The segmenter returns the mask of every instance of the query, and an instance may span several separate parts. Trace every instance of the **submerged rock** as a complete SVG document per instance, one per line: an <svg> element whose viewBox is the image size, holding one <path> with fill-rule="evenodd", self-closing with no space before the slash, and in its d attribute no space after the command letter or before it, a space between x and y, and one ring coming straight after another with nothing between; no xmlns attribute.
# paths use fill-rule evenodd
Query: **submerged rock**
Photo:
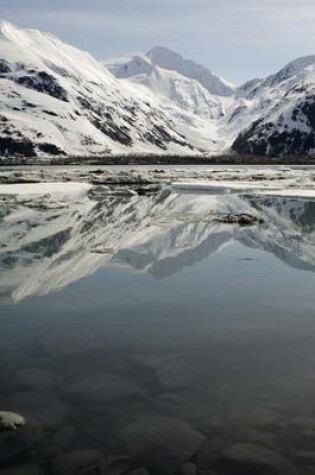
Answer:
<svg viewBox="0 0 315 475"><path fill-rule="evenodd" d="M106 473L104 466L104 459L102 453L97 451L91 450L85 450L81 451L75 451L63 454L57 457L53 463L52 468L52 475L94 475L96 474L101 475Z"/></svg>
<svg viewBox="0 0 315 475"><path fill-rule="evenodd" d="M255 409L248 412L243 419L243 423L252 428L257 429L257 428L262 429L269 429L273 430L277 428L283 421L281 413L277 411L267 408L258 408L260 409Z"/></svg>
<svg viewBox="0 0 315 475"><path fill-rule="evenodd" d="M157 368L156 373L159 380L162 385L168 388L181 388L188 387L193 384L196 379L196 368L192 365L190 360L182 358L175 358L177 357L167 360Z"/></svg>
<svg viewBox="0 0 315 475"><path fill-rule="evenodd" d="M62 425L66 411L66 407L62 402L55 398L45 394L41 394L34 391L21 391L11 396L6 402L7 405L10 409L19 411L37 422L40 426L50 428L56 428Z"/></svg>
<svg viewBox="0 0 315 475"><path fill-rule="evenodd" d="M315 467L315 451L312 451L306 450L304 451L300 451L294 452L294 458L299 462L306 465L311 465Z"/></svg>
<svg viewBox="0 0 315 475"><path fill-rule="evenodd" d="M66 427L63 427L54 432L52 436L46 439L44 449L45 456L50 457L54 457L65 451L70 446L75 433L74 429L70 426Z"/></svg>
<svg viewBox="0 0 315 475"><path fill-rule="evenodd" d="M121 456L117 455L119 456L113 456L106 459L105 464L105 469L106 475L122 475L126 473L127 473L131 466L131 462L129 458L125 456Z"/></svg>
<svg viewBox="0 0 315 475"><path fill-rule="evenodd" d="M268 447L272 449L276 447L277 445L277 439L275 433L264 431L260 431L253 429L249 430L246 430L244 434L244 439L246 439L246 443L251 443Z"/></svg>
<svg viewBox="0 0 315 475"><path fill-rule="evenodd" d="M315 431L315 419L311 417L300 416L289 419L287 422L287 426L294 429L303 432Z"/></svg>
<svg viewBox="0 0 315 475"><path fill-rule="evenodd" d="M57 382L57 376L53 373L48 371L37 369L24 369L17 372L15 379L14 386L18 388L24 389L28 389L43 392L49 392L55 389Z"/></svg>
<svg viewBox="0 0 315 475"><path fill-rule="evenodd" d="M42 433L38 426L32 421L28 420L26 425L19 428L19 430L13 430L4 432L0 432L0 464L12 462L16 462L17 458L22 457L28 457L34 447L38 444L42 437Z"/></svg>
<svg viewBox="0 0 315 475"><path fill-rule="evenodd" d="M117 399L124 398L128 398L144 394L142 388L132 381L126 378L110 374L95 374L81 380L73 384L69 388L69 392L74 395L87 399L94 400L98 400L106 402Z"/></svg>
<svg viewBox="0 0 315 475"><path fill-rule="evenodd" d="M126 475L150 475L149 473L145 468L141 467L142 468L137 468L127 473Z"/></svg>
<svg viewBox="0 0 315 475"><path fill-rule="evenodd" d="M0 431L12 431L16 430L20 427L25 426L26 422L25 418L20 415L16 413L3 411L0 411Z"/></svg>
<svg viewBox="0 0 315 475"><path fill-rule="evenodd" d="M1 469L0 470L0 475L43 475L44 472L42 470L39 466L32 464L25 464L14 467L9 467Z"/></svg>
<svg viewBox="0 0 315 475"><path fill-rule="evenodd" d="M104 348L104 342L99 340L88 337L77 338L75 337L63 337L47 336L41 343L44 352L51 357L56 358L68 357L70 356L83 354L83 353L92 351L101 350Z"/></svg>
<svg viewBox="0 0 315 475"><path fill-rule="evenodd" d="M215 466L218 462L224 458L224 452L222 443L218 438L213 440L206 440L201 446L196 454L196 462L199 470L203 470L211 468Z"/></svg>
<svg viewBox="0 0 315 475"><path fill-rule="evenodd" d="M181 475L197 475L198 471L197 467L193 462L189 462L189 463L184 464L181 469L180 472Z"/></svg>
<svg viewBox="0 0 315 475"><path fill-rule="evenodd" d="M233 467L237 467L244 472L241 473L247 474L247 473L260 475L297 475L297 472L294 466L292 466L290 462L280 455L273 451L262 446L251 444L236 444L228 449L226 453L226 457Z"/></svg>
<svg viewBox="0 0 315 475"><path fill-rule="evenodd" d="M189 461L198 448L204 441L204 437L185 422L180 420L164 417L152 417L140 419L125 429L123 433L123 440L126 446L127 451L131 458L140 462L148 469L155 473L168 474L180 469L185 462Z"/></svg>
<svg viewBox="0 0 315 475"><path fill-rule="evenodd" d="M315 467L313 467L307 466L309 467L305 467L303 471L303 475L315 475Z"/></svg>

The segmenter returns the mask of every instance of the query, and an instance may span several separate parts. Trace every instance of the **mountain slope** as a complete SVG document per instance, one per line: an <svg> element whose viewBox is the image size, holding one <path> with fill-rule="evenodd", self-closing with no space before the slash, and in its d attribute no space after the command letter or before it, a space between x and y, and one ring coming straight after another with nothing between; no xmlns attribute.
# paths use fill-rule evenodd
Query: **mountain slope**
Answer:
<svg viewBox="0 0 315 475"><path fill-rule="evenodd" d="M232 148L242 154L248 154L274 156L292 154L304 154L313 155L315 151L315 56L309 56L304 58L300 58L290 63L276 74L269 77L250 91L246 98L249 105L247 111L243 110L240 119L244 128L233 143ZM243 120L247 113L247 122ZM253 117L250 123L248 117Z"/></svg>
<svg viewBox="0 0 315 475"><path fill-rule="evenodd" d="M144 55L133 56L105 63L113 74L122 81L145 87L163 99L166 108L171 102L184 111L188 111L212 123L211 137L216 145L211 151L222 153L232 150L240 154L249 155L273 155L306 154L311 155L315 153L315 104L314 100L315 64L315 56L310 56L293 61L275 74L265 79L253 79L238 88L232 87L206 69L165 48L155 47Z"/></svg>
<svg viewBox="0 0 315 475"><path fill-rule="evenodd" d="M211 147L208 135L189 128L189 119L180 120L177 109L171 109L166 113L157 99L148 91L141 91L128 84L123 84L107 71L105 67L90 55L62 42L52 35L33 30L24 30L6 22L0 22L0 155L15 155L19 154L24 156L69 154L76 155L98 155L106 153L167 152L185 153Z"/></svg>
<svg viewBox="0 0 315 475"><path fill-rule="evenodd" d="M191 61L185 60L178 54L162 47L155 47L143 56L139 55L113 60L104 61L103 64L119 79L126 79L137 85L143 85L151 91L184 110L210 120L218 120L225 115L227 106L234 93L234 88L221 78L213 74L210 70Z"/></svg>
<svg viewBox="0 0 315 475"><path fill-rule="evenodd" d="M164 70L178 73L179 75L197 82L212 95L223 96L230 96L234 94L236 87L221 77L217 76L209 69L190 60L185 59L177 53L167 48L160 46L156 46L143 55L138 55L112 60L102 61L117 78L129 78L141 74L150 74L154 68L160 68Z"/></svg>
<svg viewBox="0 0 315 475"><path fill-rule="evenodd" d="M315 155L315 56L300 58L287 65L277 73L265 79L254 79L237 88L205 68L163 47L155 47L147 53L101 63L88 54L62 42L53 35L33 30L24 30L6 22L0 21L0 156L19 156L23 157L63 155L86 156L102 156L112 154L164 153L169 154L218 154L235 152L241 154L274 156L300 154Z"/></svg>
<svg viewBox="0 0 315 475"><path fill-rule="evenodd" d="M168 70L176 71L180 74L188 78L195 79L211 94L222 96L227 96L232 95L235 91L235 86L215 74L207 68L192 61L185 59L177 53L172 51L167 48L159 46L156 46L147 53L146 56L155 65Z"/></svg>

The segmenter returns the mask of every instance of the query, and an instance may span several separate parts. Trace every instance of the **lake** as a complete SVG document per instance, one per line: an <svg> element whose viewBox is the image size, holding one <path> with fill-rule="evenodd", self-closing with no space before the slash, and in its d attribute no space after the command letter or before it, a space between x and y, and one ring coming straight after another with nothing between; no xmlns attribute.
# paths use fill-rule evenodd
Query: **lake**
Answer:
<svg viewBox="0 0 315 475"><path fill-rule="evenodd" d="M27 418L26 428L14 433L0 433L0 474L121 474L244 475L315 474L315 201L281 197L248 197L235 194L179 194L163 190L147 196L108 196L97 193L44 208L38 202L3 200L0 210L0 410L17 412ZM259 216L260 222L247 226L225 222L219 217L241 212Z"/></svg>

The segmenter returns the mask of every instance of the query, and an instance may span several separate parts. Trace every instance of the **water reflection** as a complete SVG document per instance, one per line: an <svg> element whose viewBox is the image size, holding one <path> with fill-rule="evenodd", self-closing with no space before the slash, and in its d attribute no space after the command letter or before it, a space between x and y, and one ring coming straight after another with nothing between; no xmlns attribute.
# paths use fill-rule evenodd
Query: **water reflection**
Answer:
<svg viewBox="0 0 315 475"><path fill-rule="evenodd" d="M158 279L166 278L188 266L192 266L196 263L221 250L224 246L237 241L248 247L262 249L273 254L290 266L313 271L315 267L315 202L301 199L257 197L242 197L234 195L196 195L174 194L166 191L150 196L119 197L103 195L100 190L96 189L82 200L65 203L49 203L43 206L43 201L5 202L1 210L0 233L0 297L2 301L19 301L29 296L42 295L57 291L105 266L121 266L148 273ZM249 227L220 223L214 217L224 214L241 212L256 214L263 219L264 224Z"/></svg>
<svg viewBox="0 0 315 475"><path fill-rule="evenodd" d="M114 197L95 189L89 196L64 203L46 199L2 202L0 228L1 265L0 284L0 409L21 413L28 420L26 429L12 434L0 433L0 473L6 475L124 475L196 474L209 475L311 475L315 468L315 365L314 275L314 255L315 203L306 200L228 195L177 195L166 191L150 196ZM218 216L241 212L259 216L263 223L247 227L219 222Z"/></svg>

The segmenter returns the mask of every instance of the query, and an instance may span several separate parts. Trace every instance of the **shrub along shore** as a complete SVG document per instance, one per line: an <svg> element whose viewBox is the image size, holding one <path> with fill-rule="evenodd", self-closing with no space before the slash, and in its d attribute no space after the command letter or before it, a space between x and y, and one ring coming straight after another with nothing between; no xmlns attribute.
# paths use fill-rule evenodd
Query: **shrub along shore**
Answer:
<svg viewBox="0 0 315 475"><path fill-rule="evenodd" d="M0 166L19 166L38 165L42 166L47 165L59 166L76 165L110 165L115 166L146 165L216 165L266 165L315 165L315 158L309 156L301 155L278 157L254 156L227 155L213 156L191 155L116 155L114 156L84 156L80 157L76 156L33 157L34 158L24 157L0 157Z"/></svg>

